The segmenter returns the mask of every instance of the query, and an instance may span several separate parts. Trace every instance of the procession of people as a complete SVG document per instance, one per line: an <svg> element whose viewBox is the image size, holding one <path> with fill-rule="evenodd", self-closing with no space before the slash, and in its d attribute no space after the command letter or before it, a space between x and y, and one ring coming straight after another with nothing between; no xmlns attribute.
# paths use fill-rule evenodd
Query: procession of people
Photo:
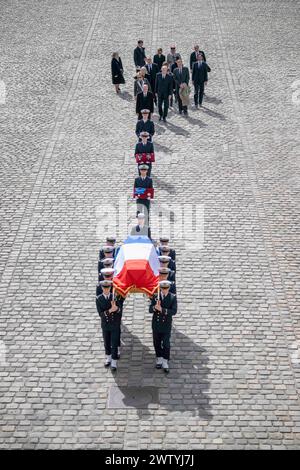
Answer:
<svg viewBox="0 0 300 470"><path fill-rule="evenodd" d="M145 237L155 246L156 256L159 262L157 285L153 294L149 296L149 311L152 315L152 325L153 343L156 359L155 368L162 369L165 373L169 373L170 343L173 317L177 312L176 281L176 254L174 249L169 246L169 238L165 236L160 237L159 245L152 238L150 224L150 215L151 201L154 197L153 181L151 176L155 159L155 145L154 141L155 127L152 117L156 106L160 121L167 122L169 107L173 107L173 100L177 103L179 114L188 115L190 88L190 77L194 86L194 104L196 109L202 106L205 86L208 80L208 73L212 69L207 65L205 53L196 45L190 55L189 67L184 65L181 54L176 51L176 45L172 44L166 58L161 47L151 60L151 56L146 54L143 40L139 40L133 54L136 71L134 82L135 112L137 116L135 131L137 141L134 151L134 155L137 166L137 174L134 180L133 197L136 202L136 212L137 222L131 231L131 235ZM105 351L105 359L104 366L115 372L121 355L121 323L125 296L116 290L114 285L115 263L120 247L116 247L116 237L107 236L106 245L101 248L98 259L98 284L96 290L96 307L100 317ZM111 69L113 82L117 94L121 93L120 85L125 83L123 65L119 55L116 51L112 56Z"/></svg>

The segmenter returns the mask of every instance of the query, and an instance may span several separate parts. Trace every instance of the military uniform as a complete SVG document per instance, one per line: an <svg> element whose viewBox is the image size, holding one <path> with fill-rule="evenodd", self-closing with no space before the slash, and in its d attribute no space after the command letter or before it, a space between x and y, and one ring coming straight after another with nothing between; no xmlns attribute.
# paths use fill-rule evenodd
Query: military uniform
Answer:
<svg viewBox="0 0 300 470"><path fill-rule="evenodd" d="M147 210L147 213L146 224L149 225L150 202L150 201L151 200L147 199L136 198L137 210L137 216L141 211L142 213L142 207L140 206L144 206ZM141 188L153 188L152 178L151 178L147 176L144 178L140 177L135 178L134 187L136 188L140 187Z"/></svg>
<svg viewBox="0 0 300 470"><path fill-rule="evenodd" d="M108 257L115 258L116 248L115 246L109 245L105 245L107 246L103 246L99 251L99 255L98 259L101 260L106 258L105 253L110 253L110 256Z"/></svg>
<svg viewBox="0 0 300 470"><path fill-rule="evenodd" d="M149 154L154 153L154 147L152 142L148 141L144 145L143 142L138 142L135 147L135 155L138 154L142 154L144 153ZM149 178L151 175L152 165L151 161L147 161L146 165L148 166L147 175ZM141 176L140 170L138 167L139 176Z"/></svg>
<svg viewBox="0 0 300 470"><path fill-rule="evenodd" d="M142 119L140 120L138 120L136 126L136 134L139 140L140 139L141 141L140 136L141 132L148 132L149 134L148 140L152 142L152 138L155 132L154 122L150 120L149 119L145 121Z"/></svg>
<svg viewBox="0 0 300 470"><path fill-rule="evenodd" d="M167 267L176 273L176 264L171 258L169 255L160 255L159 258L159 260L161 264L163 267ZM174 276L176 275L175 273Z"/></svg>
<svg viewBox="0 0 300 470"><path fill-rule="evenodd" d="M116 298L115 303L118 308L117 312L109 313L109 309L111 308L112 304L112 299L113 295L111 291L107 297L102 293L96 297L96 305L98 313L101 319L101 325L106 355L111 356L113 360L118 360L118 347L120 342L121 324L122 313L123 305L123 299L119 297Z"/></svg>
<svg viewBox="0 0 300 470"><path fill-rule="evenodd" d="M170 282L170 285L169 292L173 294L176 294L176 287L175 276L175 272L171 270L167 267L161 267L160 266L159 271L160 280L166 280Z"/></svg>
<svg viewBox="0 0 300 470"><path fill-rule="evenodd" d="M169 242L169 238L164 236L162 237L160 237L160 242L161 244L162 245L158 246L157 251L159 255L162 255L161 249L163 246L167 246L167 245ZM170 248L169 256L171 257L173 261L176 261L176 251L174 249Z"/></svg>
<svg viewBox="0 0 300 470"><path fill-rule="evenodd" d="M101 277L101 270L105 268L112 267L113 267L114 262L113 258L104 258L98 260L98 281L104 280Z"/></svg>
<svg viewBox="0 0 300 470"><path fill-rule="evenodd" d="M160 300L162 309L162 313L156 310L155 306L157 302L157 295L153 296L149 309L149 313L153 313L152 321L153 342L157 359L158 358L162 358L168 361L170 357L170 341L172 324L172 320L173 316L177 313L177 299L175 295L169 292L164 298L162 293L160 293ZM160 281L163 282L169 282L167 281Z"/></svg>

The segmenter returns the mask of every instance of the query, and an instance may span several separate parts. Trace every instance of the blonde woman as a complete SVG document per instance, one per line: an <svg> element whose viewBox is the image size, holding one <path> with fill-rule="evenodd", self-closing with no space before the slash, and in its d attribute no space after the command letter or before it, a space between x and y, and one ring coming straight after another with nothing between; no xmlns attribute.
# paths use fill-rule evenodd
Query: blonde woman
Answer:
<svg viewBox="0 0 300 470"><path fill-rule="evenodd" d="M117 94L121 92L120 86L118 85L122 84L126 83L125 82L123 74L123 67L121 59L119 56L118 52L114 52L112 55L111 67L112 75L112 82L115 86L115 89Z"/></svg>
<svg viewBox="0 0 300 470"><path fill-rule="evenodd" d="M148 85L149 91L151 91L151 87L149 82L147 78L145 78L144 72L142 69L138 71L136 77L134 84L134 95L136 99L137 95L137 94L143 92L143 87L145 84ZM146 68L145 71L147 71Z"/></svg>

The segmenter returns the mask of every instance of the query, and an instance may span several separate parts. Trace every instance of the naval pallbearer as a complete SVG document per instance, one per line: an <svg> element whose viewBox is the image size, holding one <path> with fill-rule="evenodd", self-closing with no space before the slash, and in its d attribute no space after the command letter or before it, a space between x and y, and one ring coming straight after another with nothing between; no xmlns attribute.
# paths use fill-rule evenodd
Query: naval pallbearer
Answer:
<svg viewBox="0 0 300 470"><path fill-rule="evenodd" d="M152 142L148 140L149 138L149 133L145 131L144 131L140 133L141 141L142 142L137 142L136 146L135 147L135 157L136 161L139 165L143 163L144 163L148 166L147 175L147 176L151 177L152 161L154 161L154 146ZM141 176L140 169L139 171L139 175Z"/></svg>
<svg viewBox="0 0 300 470"><path fill-rule="evenodd" d="M123 305L123 300L120 296L116 297L112 289L112 280L104 280L100 282L102 293L96 297L96 305L98 313L101 319L101 326L102 330L106 356L105 363L105 368L110 366L112 371L117 371L118 349L120 343L122 311Z"/></svg>
<svg viewBox="0 0 300 470"><path fill-rule="evenodd" d="M151 301L149 312L153 314L152 320L153 342L156 355L156 369L163 369L165 373L169 373L170 346L170 342L173 316L177 313L177 300L176 295L170 293L171 282L166 280L164 281L160 281L159 285L160 291L158 295L154 295Z"/></svg>
<svg viewBox="0 0 300 470"><path fill-rule="evenodd" d="M135 178L134 187L134 193L136 198L137 210L137 217L140 212L144 212L145 216L145 222L148 227L149 225L149 220L150 204L151 194L153 194L153 183L151 178L147 176L147 172L149 169L149 165L143 164L138 167L140 173L139 177Z"/></svg>

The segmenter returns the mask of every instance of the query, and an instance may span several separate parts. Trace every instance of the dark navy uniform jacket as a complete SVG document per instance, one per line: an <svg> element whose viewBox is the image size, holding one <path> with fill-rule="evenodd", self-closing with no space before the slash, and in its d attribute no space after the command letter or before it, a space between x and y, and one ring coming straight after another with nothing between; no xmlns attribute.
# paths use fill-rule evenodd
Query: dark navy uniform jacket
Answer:
<svg viewBox="0 0 300 470"><path fill-rule="evenodd" d="M162 300L162 294L160 294L160 298L162 310L162 312L156 311L155 306L157 299L157 295L153 296L149 309L149 313L153 313L152 322L152 326L153 330L160 332L167 332L171 330L172 322L172 318L177 312L177 300L176 295L173 294L169 292Z"/></svg>
<svg viewBox="0 0 300 470"><path fill-rule="evenodd" d="M170 251L169 255L172 259L174 262L176 259L176 253L175 249L170 249ZM159 256L162 255L161 251L161 247L158 247L157 253L158 251Z"/></svg>
<svg viewBox="0 0 300 470"><path fill-rule="evenodd" d="M143 132L148 132L150 135L150 141L155 132L155 129L154 122L148 119L149 120L145 121L142 119L140 120L138 120L136 126L136 134L138 138L140 137L140 133Z"/></svg>
<svg viewBox="0 0 300 470"><path fill-rule="evenodd" d="M146 176L144 180L140 177L135 178L135 180L134 187L139 188L137 187L146 188L151 188L153 187L152 178Z"/></svg>
<svg viewBox="0 0 300 470"><path fill-rule="evenodd" d="M136 145L135 150L135 154L150 153L154 153L154 147L152 142L147 141L146 145L145 146L142 142L138 142Z"/></svg>
<svg viewBox="0 0 300 470"><path fill-rule="evenodd" d="M101 324L102 328L109 330L115 328L119 328L121 323L123 303L124 300L117 296L116 299L116 304L118 308L117 312L109 313L108 311L112 305L112 292L109 295L107 300L102 292L100 295L96 296L96 305L98 313L101 319Z"/></svg>

